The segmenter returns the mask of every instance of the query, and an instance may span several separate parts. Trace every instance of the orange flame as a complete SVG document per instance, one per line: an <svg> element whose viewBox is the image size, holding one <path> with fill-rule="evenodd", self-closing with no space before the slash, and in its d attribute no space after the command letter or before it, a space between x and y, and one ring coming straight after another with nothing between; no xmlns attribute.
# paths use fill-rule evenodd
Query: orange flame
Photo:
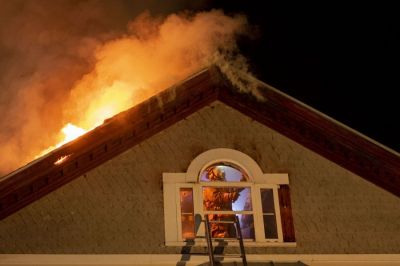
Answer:
<svg viewBox="0 0 400 266"><path fill-rule="evenodd" d="M65 138L63 141L56 145L56 147L59 147L66 143L71 141L86 133L87 131L70 123L67 124L67 125L63 127L62 132L64 133L65 137Z"/></svg>
<svg viewBox="0 0 400 266"><path fill-rule="evenodd" d="M105 86L93 93L89 103L85 102L84 105L89 107L83 111L85 116L80 117L79 121L79 125L85 128L92 129L102 124L104 120L113 116L131 107L133 102L134 94L136 87L125 82L119 81L118 80L113 82L110 86Z"/></svg>
<svg viewBox="0 0 400 266"><path fill-rule="evenodd" d="M53 163L56 165L59 165L66 161L70 156L71 155L65 155L63 156L62 156L57 160Z"/></svg>
<svg viewBox="0 0 400 266"><path fill-rule="evenodd" d="M57 144L46 149L40 152L40 154L34 158L37 158L48 153L53 150L73 140L86 133L88 131L69 123L63 127L61 131L64 135L64 139ZM60 163L65 160L63 160L58 163Z"/></svg>
<svg viewBox="0 0 400 266"><path fill-rule="evenodd" d="M77 138L96 127L102 124L105 119L109 118L118 113L129 108L131 106L132 94L133 90L125 83L116 80L112 85L104 88L101 91L90 103L88 108L85 114L79 122L85 125L86 130L71 123L67 123L61 130L65 138L57 144L46 149L39 154L36 158L41 156ZM60 164L65 160L59 160L56 164Z"/></svg>
<svg viewBox="0 0 400 266"><path fill-rule="evenodd" d="M234 17L225 16L222 11L214 10L210 12L199 13L192 16L183 14L179 15L173 14L160 21L152 18L147 14L139 16L136 20L129 24L129 31L128 35L109 42L99 47L95 52L96 62L93 70L82 77L69 92L70 98L62 104L64 109L62 119L68 123L61 130L65 136L59 143L43 151L36 158L45 154L73 140L100 125L107 119L145 100L177 82L202 67L217 59L219 55L217 52L221 46L227 51L235 50L234 36L238 33L242 32L246 23L245 18L240 16ZM60 164L66 159L60 158Z"/></svg>

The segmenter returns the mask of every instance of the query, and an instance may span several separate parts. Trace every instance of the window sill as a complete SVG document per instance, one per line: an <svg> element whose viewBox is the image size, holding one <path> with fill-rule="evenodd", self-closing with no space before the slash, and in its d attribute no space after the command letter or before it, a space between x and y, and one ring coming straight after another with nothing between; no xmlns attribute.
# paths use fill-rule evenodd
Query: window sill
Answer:
<svg viewBox="0 0 400 266"><path fill-rule="evenodd" d="M297 242L258 242L244 241L244 246L247 247L281 247L292 248L297 246ZM205 247L207 246L207 242L203 239L198 239L200 240L195 240L194 242L178 241L171 241L165 242L165 246L196 246ZM228 244L226 245L229 246L239 246L239 241L233 240L226 240L228 241L223 241ZM218 246L219 242L220 241L213 241L212 243L214 247Z"/></svg>

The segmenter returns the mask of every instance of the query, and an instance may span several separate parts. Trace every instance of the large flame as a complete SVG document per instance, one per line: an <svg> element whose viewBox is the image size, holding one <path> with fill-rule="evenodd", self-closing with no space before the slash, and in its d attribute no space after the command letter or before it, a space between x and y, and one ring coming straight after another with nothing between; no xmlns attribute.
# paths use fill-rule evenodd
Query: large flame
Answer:
<svg viewBox="0 0 400 266"><path fill-rule="evenodd" d="M129 85L120 81L115 81L111 86L102 88L98 96L91 101L88 107L85 115L81 118L80 124L84 124L84 129L69 122L60 130L64 134L63 138L59 143L44 150L36 157L38 157L48 153L53 150L75 139L103 123L105 119L109 118L122 111L130 107L132 100L132 93L134 90L129 88ZM63 162L58 160L57 164Z"/></svg>
<svg viewBox="0 0 400 266"><path fill-rule="evenodd" d="M199 69L209 64L224 51L229 55L235 54L235 35L244 32L246 20L243 16L229 17L217 9L209 12L173 14L163 19L153 17L145 13L129 23L127 32L119 37L107 42L96 42L91 39L82 39L80 49L62 50L59 54L67 53L66 60L55 60L51 56L48 61L53 63L48 67L43 67L43 71L36 73L31 83L20 83L24 88L23 98L19 104L15 104L21 117L14 123L21 127L19 134L14 134L13 138L0 137L0 144L4 152L0 155L0 172L9 170L29 161L34 157L39 157L57 148L102 124L104 120L143 101L178 82ZM68 82L73 83L72 87L64 88L65 78L70 76L69 72L76 72L73 67L80 64L80 60L72 64L69 60L77 54L82 57L88 53L91 48L92 54L86 58L93 66L89 72L80 76L80 79ZM5 121L12 121L7 116ZM53 93L57 96L49 97ZM50 144L59 142L55 145Z"/></svg>
<svg viewBox="0 0 400 266"><path fill-rule="evenodd" d="M56 145L48 147L48 148L40 152L35 158L37 158L48 153L53 150L79 137L80 136L84 135L88 130L81 128L70 123L68 123L62 128L61 132L62 132L64 136L63 140L56 144Z"/></svg>
<svg viewBox="0 0 400 266"><path fill-rule="evenodd" d="M84 111L84 116L80 117L78 122L81 127L91 129L102 124L104 120L113 116L120 112L125 110L131 107L134 101L134 93L137 89L137 85L131 84L131 85L126 82L118 80L112 82L112 84L95 90L95 93L88 94L92 96L88 104L84 103L87 106ZM81 102L81 101L77 99L77 102Z"/></svg>
<svg viewBox="0 0 400 266"><path fill-rule="evenodd" d="M63 127L62 131L65 135L65 138L61 143L57 144L57 148L58 147L77 138L82 135L86 133L86 130L85 130L70 123L67 124L67 125Z"/></svg>

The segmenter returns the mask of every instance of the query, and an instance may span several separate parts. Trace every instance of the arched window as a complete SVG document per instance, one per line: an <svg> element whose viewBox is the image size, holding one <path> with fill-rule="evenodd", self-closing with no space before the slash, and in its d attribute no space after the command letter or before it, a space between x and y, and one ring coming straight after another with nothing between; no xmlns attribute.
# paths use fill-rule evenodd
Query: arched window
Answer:
<svg viewBox="0 0 400 266"><path fill-rule="evenodd" d="M255 161L243 153L229 149L216 149L205 152L193 160L186 173L164 173L163 179L164 185L164 193L165 233L167 245L178 245L187 240L196 240L196 236L204 234L204 226L199 225L198 217L203 217L207 215L210 220L222 221L233 220L235 214L239 218L242 234L247 243L273 243L294 242L294 232L289 233L293 236L284 238L284 234L282 226L282 218L287 220L281 213L280 202L285 201L279 199L281 186L287 186L288 182L287 174L263 174ZM212 223L211 232L213 238L233 238L235 233L233 224L220 222L222 223ZM284 221L285 224L292 223L290 211L289 221ZM286 199L284 204L289 205ZM294 231L292 224L290 230Z"/></svg>
<svg viewBox="0 0 400 266"><path fill-rule="evenodd" d="M251 185L248 174L241 168L231 163L223 162L219 162L208 166L200 172L199 179L200 192L202 197L202 209L200 213L208 216L210 220L225 221L234 220L234 215L239 216L242 234L245 239L254 239L254 222L251 191ZM233 224L223 223L211 223L211 235L215 238L232 238L235 234L235 229ZM195 228L193 222L192 227L186 226L182 226L182 235L187 236L194 237ZM188 206L193 198L185 196L189 189L185 188L186 192L181 193L181 206ZM182 222L187 220L182 215Z"/></svg>

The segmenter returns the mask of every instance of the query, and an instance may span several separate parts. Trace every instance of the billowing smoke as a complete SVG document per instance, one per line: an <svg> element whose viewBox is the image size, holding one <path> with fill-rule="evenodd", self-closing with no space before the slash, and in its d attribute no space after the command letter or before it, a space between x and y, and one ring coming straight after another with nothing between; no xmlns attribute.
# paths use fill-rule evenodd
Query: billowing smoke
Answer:
<svg viewBox="0 0 400 266"><path fill-rule="evenodd" d="M11 4L3 3L0 18L6 26L0 27L0 51L2 60L0 62L0 112L2 116L0 123L0 176L32 160L42 151L60 141L62 137L59 132L65 124L72 123L87 130L101 123L105 119L140 102L173 84L219 57L221 53L234 54L236 47L235 38L246 31L246 19L242 16L228 16L219 10L196 13L187 12L160 17L153 17L147 12L141 14L129 22L124 6L113 1L108 2L86 1L67 1L63 6L61 1L20 1L15 1Z"/></svg>
<svg viewBox="0 0 400 266"><path fill-rule="evenodd" d="M222 49L226 52L235 49L235 35L244 30L245 21L243 17L229 17L224 15L222 11L213 10L213 11L194 14L173 14L163 19L151 17L148 13L143 13L128 25L127 35L107 43L99 48L96 53L96 65L94 70L82 78L71 91L71 98L66 108L68 120L84 128L100 123L112 113L126 109L136 104L179 81L200 68L210 63ZM87 114L84 118L80 114Z"/></svg>

